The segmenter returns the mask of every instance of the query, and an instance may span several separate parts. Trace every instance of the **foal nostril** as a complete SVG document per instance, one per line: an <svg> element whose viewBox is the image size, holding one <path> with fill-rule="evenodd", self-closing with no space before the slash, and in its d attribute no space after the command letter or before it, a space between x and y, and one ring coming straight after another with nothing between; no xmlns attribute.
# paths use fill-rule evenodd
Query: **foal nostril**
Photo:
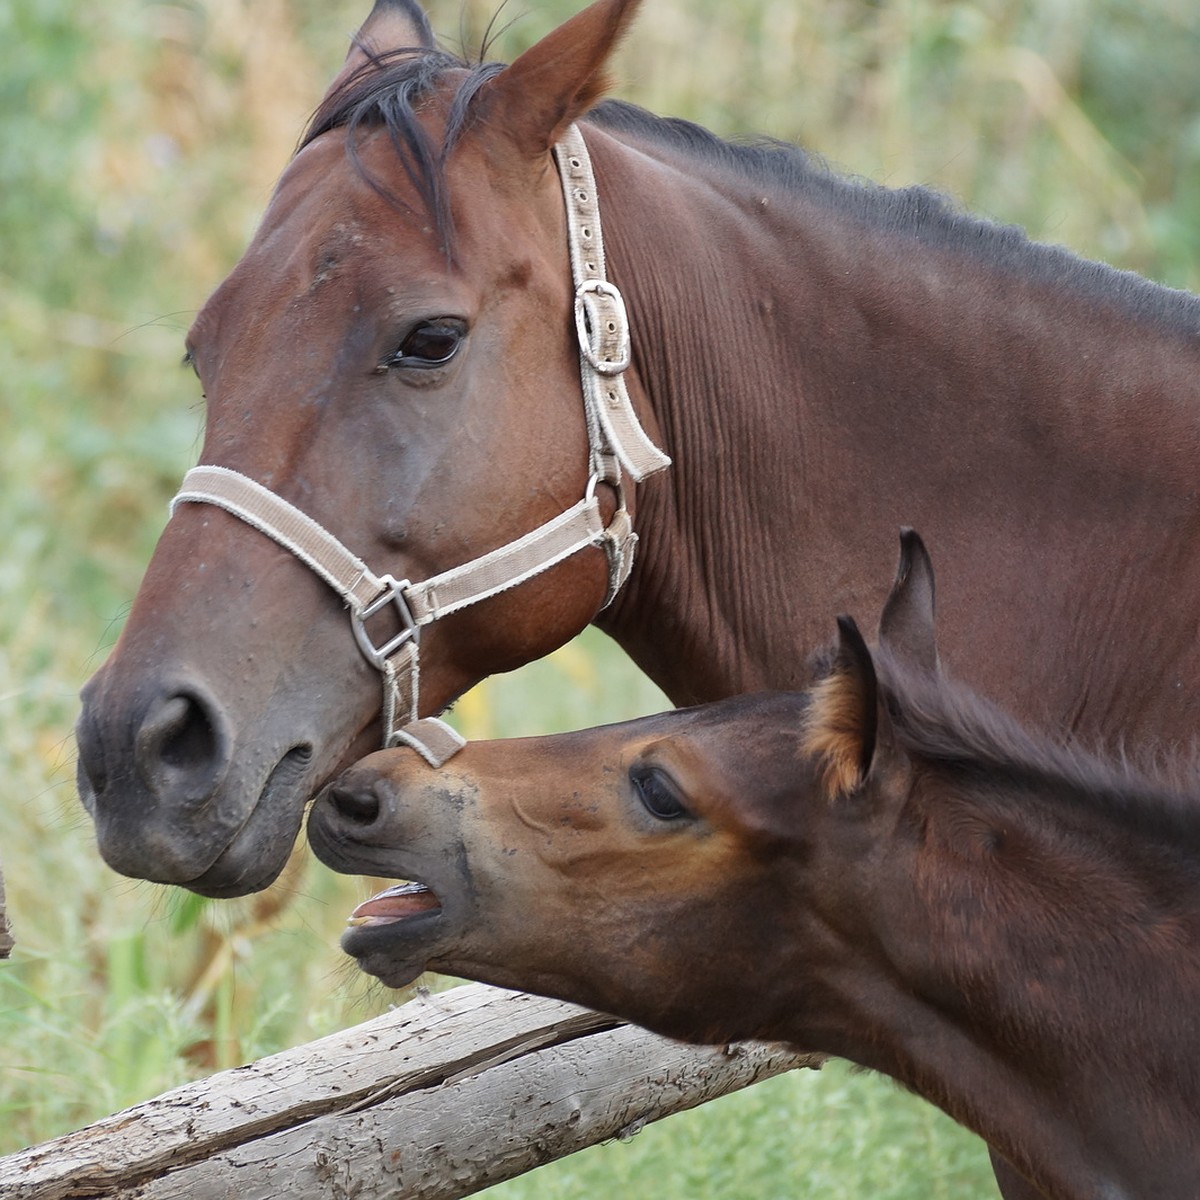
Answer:
<svg viewBox="0 0 1200 1200"><path fill-rule="evenodd" d="M228 766L230 741L216 707L199 695L182 692L164 698L149 708L135 738L135 759L145 782L160 799L197 803L207 800L218 787Z"/></svg>
<svg viewBox="0 0 1200 1200"><path fill-rule="evenodd" d="M374 824L380 818L381 804L375 786L359 784L355 786L335 784L330 793L330 801L338 815L348 823L363 826Z"/></svg>

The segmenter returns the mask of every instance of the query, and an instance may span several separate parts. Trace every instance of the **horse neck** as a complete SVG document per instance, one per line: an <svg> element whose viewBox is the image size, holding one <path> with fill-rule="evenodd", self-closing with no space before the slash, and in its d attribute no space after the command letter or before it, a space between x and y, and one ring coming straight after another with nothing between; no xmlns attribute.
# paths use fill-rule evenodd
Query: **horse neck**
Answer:
<svg viewBox="0 0 1200 1200"><path fill-rule="evenodd" d="M847 216L822 197L761 185L650 142L632 147L598 132L593 139L612 273L630 301L636 348L635 370L675 465L638 488L639 564L628 592L601 622L676 702L698 701L762 687L794 688L805 683L803 662L787 648L822 645L832 604L854 612L878 611L898 524L913 524L933 539L948 581L986 579L1032 529L1045 536L1032 575L1070 568L1076 593L1107 568L1084 560L1077 525L1148 526L1137 550L1176 558L1147 565L1183 575L1181 520L1193 518L1199 406L1178 403L1198 390L1200 343L1136 320L1128 306L1098 304L1083 287L1063 288L1052 265L1024 275L1010 264ZM966 619L952 612L945 637L952 648ZM974 678L1004 701L1013 697L984 675ZM1192 623L1178 657L1197 654ZM1065 555L1053 537L1059 528L1074 547Z"/></svg>
<svg viewBox="0 0 1200 1200"><path fill-rule="evenodd" d="M1200 978L1200 878L1178 848L1139 838L1122 821L1063 808L1053 797L1022 788L982 805L947 793L945 782L912 797L881 868L878 855L868 884L852 884L870 933L856 935L850 955L825 970L824 1012L807 1015L787 1036L890 1074L972 1129L1053 1197L1194 1196L1200 1183L1200 1086L1193 1004Z"/></svg>

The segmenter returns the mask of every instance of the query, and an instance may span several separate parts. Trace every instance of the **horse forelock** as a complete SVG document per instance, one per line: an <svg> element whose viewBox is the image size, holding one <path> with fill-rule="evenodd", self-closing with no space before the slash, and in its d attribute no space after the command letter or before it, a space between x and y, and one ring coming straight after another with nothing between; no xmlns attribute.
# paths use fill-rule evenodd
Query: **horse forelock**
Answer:
<svg viewBox="0 0 1200 1200"><path fill-rule="evenodd" d="M908 754L965 777L1019 785L1024 796L1030 791L1039 796L1039 805L1065 805L1077 812L1088 812L1139 837L1153 839L1185 858L1200 852L1200 760L1194 747L1180 757L1137 761L1122 753L1102 755L1071 739L1033 734L1003 710L966 687L942 676L909 669L881 650L875 653L881 688L899 742ZM987 788L988 804L993 804L997 789Z"/></svg>
<svg viewBox="0 0 1200 1200"><path fill-rule="evenodd" d="M357 174L388 202L401 210L410 206L364 165L357 150L358 134L364 130L384 128L401 165L433 221L445 255L454 258L454 228L446 178L446 160L472 121L473 103L482 87L503 68L503 63L471 63L443 50L405 48L373 57L327 95L314 113L298 144L297 154L320 136L338 129L345 129L347 152ZM423 102L435 93L450 72L464 72L451 100L440 144L433 138L419 116Z"/></svg>

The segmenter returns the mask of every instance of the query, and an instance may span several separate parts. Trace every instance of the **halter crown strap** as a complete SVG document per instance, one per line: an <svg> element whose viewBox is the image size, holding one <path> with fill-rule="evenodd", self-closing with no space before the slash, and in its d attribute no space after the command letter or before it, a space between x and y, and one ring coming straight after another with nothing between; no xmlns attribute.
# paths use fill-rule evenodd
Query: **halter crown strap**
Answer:
<svg viewBox="0 0 1200 1200"><path fill-rule="evenodd" d="M383 677L384 745L409 744L437 767L459 750L463 739L436 719L419 720L419 640L422 626L520 584L588 547L604 547L610 568L605 607L628 579L637 540L620 485L622 467L636 481L671 464L645 433L633 409L622 375L630 361L628 320L620 292L607 281L595 183L586 147L577 126L573 126L555 148L566 204L582 382L589 443L590 479L583 500L530 532L471 561L417 583L376 574L317 521L255 480L223 466L201 465L188 471L171 505L172 514L179 503L208 503L222 508L273 539L307 565L335 591L349 607L352 630L361 652ZM605 527L594 489L600 479L617 488L618 508ZM390 608L400 629L378 644L366 624L372 617Z"/></svg>

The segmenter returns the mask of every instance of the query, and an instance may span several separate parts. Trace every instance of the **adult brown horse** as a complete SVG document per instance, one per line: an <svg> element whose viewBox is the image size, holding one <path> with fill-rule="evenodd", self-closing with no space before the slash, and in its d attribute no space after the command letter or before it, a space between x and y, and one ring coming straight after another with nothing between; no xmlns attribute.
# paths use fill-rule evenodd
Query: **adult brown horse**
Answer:
<svg viewBox="0 0 1200 1200"><path fill-rule="evenodd" d="M980 1134L1028 1183L1010 1193L1068 1200L1194 1200L1200 1190L1200 789L1181 794L1075 750L1032 736L991 705L940 677L934 641L932 575L920 541L910 535L873 656L852 621L842 618L832 670L808 692L759 694L576 734L474 744L436 773L409 749L381 751L348 771L312 808L309 836L320 857L335 869L414 879L361 905L343 944L365 969L398 986L428 967L584 1003L681 1039L705 1043L764 1037L832 1053L892 1075Z"/></svg>
<svg viewBox="0 0 1200 1200"><path fill-rule="evenodd" d="M894 525L909 520L935 538L951 584L943 643L964 676L1030 719L1105 737L1192 737L1200 717L1200 646L1192 597L1200 593L1200 302L960 214L924 190L890 191L840 179L788 146L733 147L702 130L599 98L612 46L629 26L636 0L599 0L507 66L467 65L434 48L424 17L404 0L380 0L279 185L249 250L196 319L187 346L208 398L203 464L164 532L116 649L86 689L78 727L80 788L108 862L123 872L226 897L262 888L281 870L309 797L339 769L381 743L379 674L420 625L420 713L437 713L480 678L542 656L595 620L680 704L804 682L802 646L819 644L825 613L879 604ZM611 412L624 431L595 430L609 409L582 404L576 314L581 310L590 389L622 376L619 306L603 279L574 286L556 158L577 121L598 186L608 270L631 312L632 361ZM550 526L562 559L512 587L469 579L477 604L441 603L446 571ZM274 492L290 504L242 516L263 525L317 519L331 534L317 551L248 529L228 494L207 503L220 482L252 507ZM375 597L403 628L349 632ZM635 573L603 610L628 564L628 517L642 536ZM567 149L568 197L590 196ZM412 683L388 692L391 708L408 705ZM613 324L611 351L591 345ZM362 590L344 575L367 566Z"/></svg>

